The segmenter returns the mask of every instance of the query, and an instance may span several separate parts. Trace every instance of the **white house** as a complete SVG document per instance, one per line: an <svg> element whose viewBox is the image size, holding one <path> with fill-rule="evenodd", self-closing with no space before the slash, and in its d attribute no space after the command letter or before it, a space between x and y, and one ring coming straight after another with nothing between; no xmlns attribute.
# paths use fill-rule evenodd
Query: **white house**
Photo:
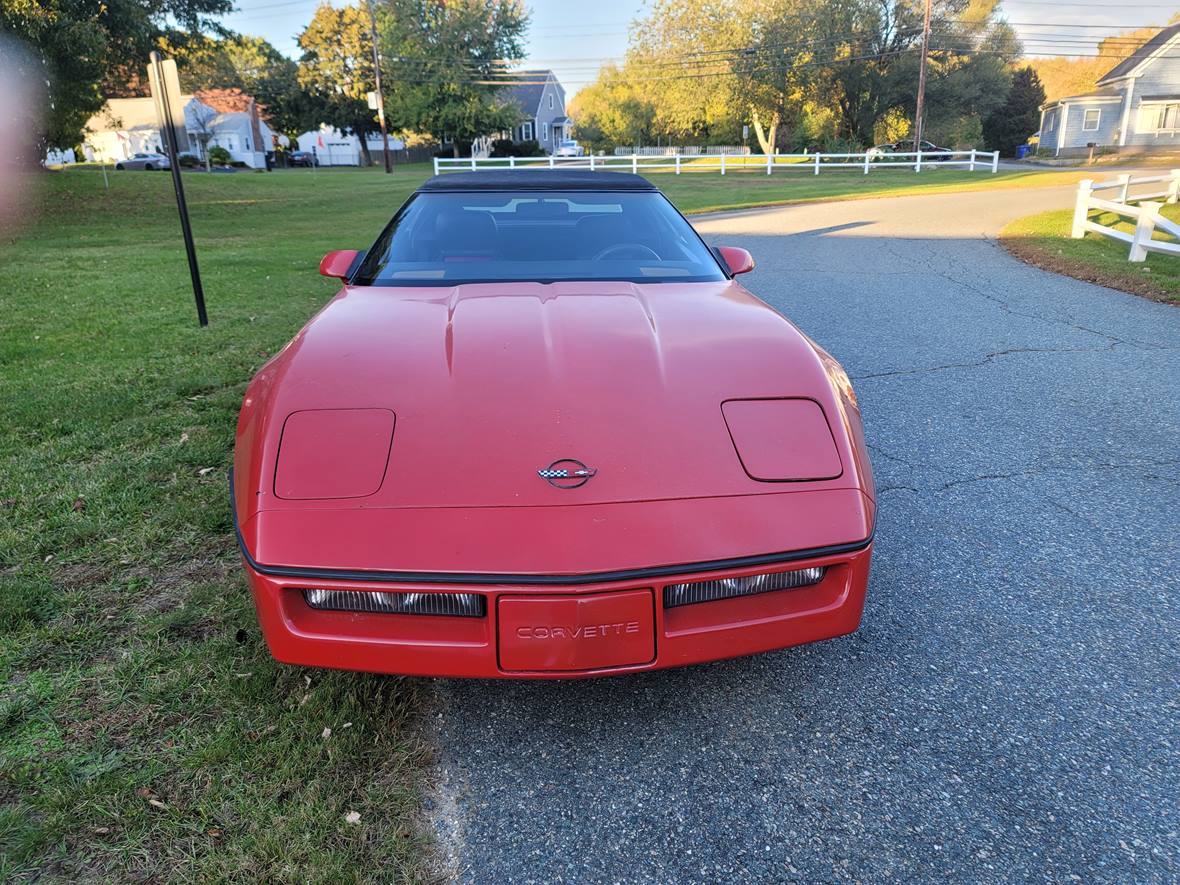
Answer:
<svg viewBox="0 0 1180 885"><path fill-rule="evenodd" d="M272 151L277 137L266 123L254 99L236 90L209 90L183 96L187 142L179 148L204 160L204 149L219 146L229 151L231 159L252 168L266 168L266 152ZM83 150L87 159L114 162L128 158L138 152L162 153L164 147L153 100L149 98L110 99L101 111L87 122L87 135Z"/></svg>
<svg viewBox="0 0 1180 885"><path fill-rule="evenodd" d="M361 166L363 159L360 137L354 134L345 134L324 123L319 129L302 133L297 139L299 150L315 154L320 166L345 165L350 166ZM378 162L383 150L382 136L378 133L367 133L366 143L374 162ZM405 142L389 135L389 147L391 151L405 149Z"/></svg>
<svg viewBox="0 0 1180 885"><path fill-rule="evenodd" d="M1180 23L1161 30L1130 56L1115 66L1097 82L1095 92L1065 97L1041 107L1040 150L1059 156L1087 154L1090 144L1128 154L1142 154L1180 151Z"/></svg>

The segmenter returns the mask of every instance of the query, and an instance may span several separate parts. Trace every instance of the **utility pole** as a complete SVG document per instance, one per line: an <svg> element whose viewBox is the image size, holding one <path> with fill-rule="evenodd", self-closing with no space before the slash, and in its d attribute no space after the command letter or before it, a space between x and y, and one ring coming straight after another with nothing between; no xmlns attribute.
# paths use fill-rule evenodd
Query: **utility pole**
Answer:
<svg viewBox="0 0 1180 885"><path fill-rule="evenodd" d="M920 151L923 133L924 110L928 52L931 28L932 0L925 0L924 20L922 37L920 66L914 129L914 143L913 148L915 152Z"/></svg>
<svg viewBox="0 0 1180 885"><path fill-rule="evenodd" d="M371 40L374 70L375 91L377 100L377 112L383 143L383 150L385 173L391 173L392 169L391 158L384 109L384 104L379 57L377 32L373 0L367 0L367 7L369 15L371 28Z"/></svg>

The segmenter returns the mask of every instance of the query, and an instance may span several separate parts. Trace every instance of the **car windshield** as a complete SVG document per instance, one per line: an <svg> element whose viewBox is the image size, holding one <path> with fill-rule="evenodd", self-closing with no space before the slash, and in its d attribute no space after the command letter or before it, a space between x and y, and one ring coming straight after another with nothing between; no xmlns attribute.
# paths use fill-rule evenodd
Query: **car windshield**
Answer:
<svg viewBox="0 0 1180 885"><path fill-rule="evenodd" d="M401 210L371 248L351 282L357 285L406 286L453 285L459 283L508 281L625 280L637 282L700 282L726 279L716 259L688 223L659 192L628 193L595 191L419 193Z"/></svg>

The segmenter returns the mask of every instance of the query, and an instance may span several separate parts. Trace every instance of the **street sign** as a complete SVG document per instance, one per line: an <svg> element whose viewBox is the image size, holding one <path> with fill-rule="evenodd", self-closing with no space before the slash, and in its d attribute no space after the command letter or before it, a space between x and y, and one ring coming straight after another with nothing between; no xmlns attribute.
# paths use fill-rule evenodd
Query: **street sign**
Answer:
<svg viewBox="0 0 1180 885"><path fill-rule="evenodd" d="M181 96L176 64L173 59L161 60L158 66L154 63L149 65L148 71L150 89L155 105L157 119L160 125L160 136L165 148L167 140L164 128L171 126L178 150L185 150L188 146L187 128L185 123L184 106ZM166 95L168 100L166 105L162 103Z"/></svg>
<svg viewBox="0 0 1180 885"><path fill-rule="evenodd" d="M152 51L150 55L149 80L165 150L168 157L190 272L199 324L207 327L208 322L202 286L184 192L178 157L181 143L187 147L187 132L184 122L184 106L180 93L175 62L171 60L162 60L158 52Z"/></svg>
<svg viewBox="0 0 1180 885"><path fill-rule="evenodd" d="M367 100L369 109L376 111L379 106L378 97L376 91L371 91L367 93Z"/></svg>

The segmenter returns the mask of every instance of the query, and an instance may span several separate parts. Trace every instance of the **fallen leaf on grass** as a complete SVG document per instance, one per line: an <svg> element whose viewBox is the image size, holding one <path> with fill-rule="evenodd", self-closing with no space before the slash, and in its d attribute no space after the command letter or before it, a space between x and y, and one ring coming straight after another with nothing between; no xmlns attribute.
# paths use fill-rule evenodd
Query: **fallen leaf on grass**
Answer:
<svg viewBox="0 0 1180 885"><path fill-rule="evenodd" d="M203 477L216 470L216 467L206 467L198 470L198 475Z"/></svg>
<svg viewBox="0 0 1180 885"><path fill-rule="evenodd" d="M149 799L148 801L151 806L161 809L166 809L167 807L165 803L157 799Z"/></svg>
<svg viewBox="0 0 1180 885"><path fill-rule="evenodd" d="M8 498L0 500L0 508L6 509L10 509L15 507L17 502L16 498Z"/></svg>
<svg viewBox="0 0 1180 885"><path fill-rule="evenodd" d="M72 505L72 510L75 512L83 512L86 508L86 500L78 496L74 501Z"/></svg>
<svg viewBox="0 0 1180 885"><path fill-rule="evenodd" d="M189 440L189 434L186 432L182 432L179 439L179 444L183 444Z"/></svg>
<svg viewBox="0 0 1180 885"><path fill-rule="evenodd" d="M329 727L324 727L321 737L326 740L330 737L332 733L332 729Z"/></svg>
<svg viewBox="0 0 1180 885"><path fill-rule="evenodd" d="M92 831L96 834L101 835L105 835L110 833L110 827L97 827Z"/></svg>
<svg viewBox="0 0 1180 885"><path fill-rule="evenodd" d="M349 811L345 816L346 822L352 824L356 824L360 822L361 816L359 812L353 811Z"/></svg>

